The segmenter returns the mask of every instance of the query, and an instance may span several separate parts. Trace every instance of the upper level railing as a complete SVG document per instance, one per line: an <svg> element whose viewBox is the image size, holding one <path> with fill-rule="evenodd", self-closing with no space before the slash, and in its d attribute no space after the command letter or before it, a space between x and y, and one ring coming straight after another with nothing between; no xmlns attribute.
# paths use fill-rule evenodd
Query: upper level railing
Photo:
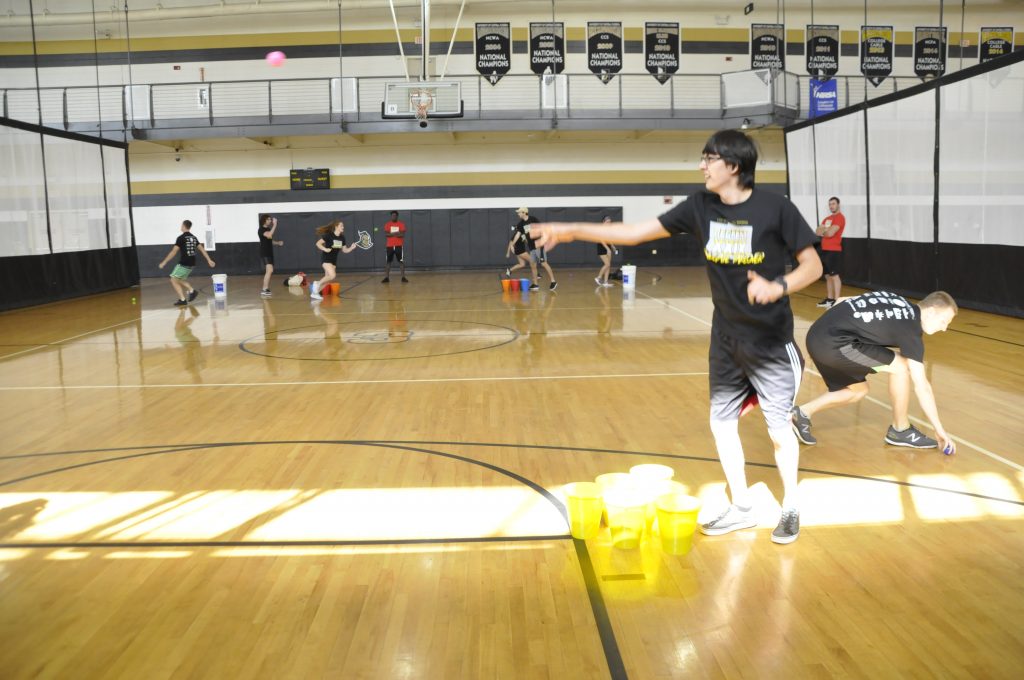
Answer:
<svg viewBox="0 0 1024 680"><path fill-rule="evenodd" d="M79 86L44 88L13 88L0 90L4 117L87 133L144 129L165 131L250 125L349 123L380 123L386 83L397 80L392 77L364 77L176 83L127 86ZM591 73L542 78L532 75L506 75L495 86L479 74L447 77L460 82L464 111L463 120L475 120L502 121L556 118L594 121L594 127L617 126L611 121L724 119L737 102L731 82L749 71L732 74L675 74L662 83L649 74L619 74L606 84ZM774 84L768 88L768 101L755 101L761 94L754 92L750 105L763 107L768 116L783 109L789 122L806 117L809 100L809 78L790 73L774 73ZM836 77L839 108L919 84L919 78L889 78L877 89L858 76Z"/></svg>

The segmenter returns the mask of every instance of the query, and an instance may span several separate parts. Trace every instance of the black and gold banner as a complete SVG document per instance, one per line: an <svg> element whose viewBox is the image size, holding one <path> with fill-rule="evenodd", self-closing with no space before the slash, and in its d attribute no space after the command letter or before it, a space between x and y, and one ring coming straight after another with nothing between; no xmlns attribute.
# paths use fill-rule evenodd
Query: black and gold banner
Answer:
<svg viewBox="0 0 1024 680"><path fill-rule="evenodd" d="M815 76L821 81L837 74L839 68L840 40L840 30L838 25L807 25L806 56L806 67L809 74Z"/></svg>
<svg viewBox="0 0 1024 680"><path fill-rule="evenodd" d="M872 85L877 87L891 74L893 66L893 42L894 34L892 26L862 26L860 51L861 55L860 66L862 73Z"/></svg>
<svg viewBox="0 0 1024 680"><path fill-rule="evenodd" d="M604 84L611 81L615 74L621 72L623 60L623 34L621 22L588 22L587 29L587 42L588 64L590 71L599 77Z"/></svg>
<svg viewBox="0 0 1024 680"><path fill-rule="evenodd" d="M652 74L659 83L664 84L678 71L680 63L680 25L676 22L645 22L645 63L647 71Z"/></svg>
<svg viewBox="0 0 1024 680"><path fill-rule="evenodd" d="M1013 27L981 27L980 32L980 43L979 56L980 64L1013 52L1013 45L1014 31Z"/></svg>
<svg viewBox="0 0 1024 680"><path fill-rule="evenodd" d="M946 69L947 43L947 27L915 27L914 68L915 74L919 77L937 77L943 75Z"/></svg>
<svg viewBox="0 0 1024 680"><path fill-rule="evenodd" d="M476 57L476 67L479 74L487 77L492 85L496 85L499 80L510 71L511 57L511 44L510 23L476 23L476 37L475 41Z"/></svg>
<svg viewBox="0 0 1024 680"><path fill-rule="evenodd" d="M547 73L560 74L565 69L565 53L564 24L560 22L530 22L530 56L531 70L536 74L541 75Z"/></svg>
<svg viewBox="0 0 1024 680"><path fill-rule="evenodd" d="M785 29L783 24L751 24L751 69L763 69L768 68L785 70Z"/></svg>

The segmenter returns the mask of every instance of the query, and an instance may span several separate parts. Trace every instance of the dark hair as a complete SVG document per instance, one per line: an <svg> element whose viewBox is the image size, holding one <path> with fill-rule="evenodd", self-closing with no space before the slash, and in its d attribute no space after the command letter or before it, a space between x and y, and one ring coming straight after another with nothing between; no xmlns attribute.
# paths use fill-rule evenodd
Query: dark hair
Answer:
<svg viewBox="0 0 1024 680"><path fill-rule="evenodd" d="M394 211L394 210L389 213L392 215L398 216L397 215L399 214L398 211Z"/></svg>
<svg viewBox="0 0 1024 680"><path fill-rule="evenodd" d="M268 220L272 217L270 214L260 214L259 219L259 223L261 226L266 224Z"/></svg>
<svg viewBox="0 0 1024 680"><path fill-rule="evenodd" d="M182 225L187 229L191 229L192 225L191 221L187 219L183 221Z"/></svg>
<svg viewBox="0 0 1024 680"><path fill-rule="evenodd" d="M841 203L840 199L836 196L833 196L829 198L829 202L833 201L834 199L837 203Z"/></svg>
<svg viewBox="0 0 1024 680"><path fill-rule="evenodd" d="M704 154L715 154L721 157L725 163L735 166L739 169L738 182L742 188L753 188L755 183L755 172L758 155L757 147L747 135L738 130L720 130L711 136L706 143L702 152Z"/></svg>

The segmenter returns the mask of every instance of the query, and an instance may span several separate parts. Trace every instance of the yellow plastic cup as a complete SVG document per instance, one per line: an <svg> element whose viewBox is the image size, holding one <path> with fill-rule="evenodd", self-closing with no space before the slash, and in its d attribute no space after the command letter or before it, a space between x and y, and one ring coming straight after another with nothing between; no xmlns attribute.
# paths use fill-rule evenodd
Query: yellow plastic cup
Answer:
<svg viewBox="0 0 1024 680"><path fill-rule="evenodd" d="M663 490L664 482L671 480L674 475L674 469L668 466L659 464L640 464L631 467L629 474L635 484L646 496L648 500L646 511L645 520L648 531L651 531L656 517L655 500L666 491Z"/></svg>
<svg viewBox="0 0 1024 680"><path fill-rule="evenodd" d="M587 482L577 482L566 485L565 490L571 535L575 538L584 540L595 538L599 532L603 506L601 487L597 483Z"/></svg>
<svg viewBox="0 0 1024 680"><path fill-rule="evenodd" d="M685 555L690 551L697 523L697 519L701 504L698 498L681 493L673 492L660 497L656 503L659 531L662 548L665 553L673 555Z"/></svg>
<svg viewBox="0 0 1024 680"><path fill-rule="evenodd" d="M659 464L640 464L631 467L629 473L635 477L646 482L672 479L674 476L674 469L668 466Z"/></svg>
<svg viewBox="0 0 1024 680"><path fill-rule="evenodd" d="M627 487L631 487L636 485L638 479L627 473L621 472L612 472L599 475L595 478L595 482L601 487L602 493L606 493L614 488ZM608 525L607 511L604 508L601 519L602 525Z"/></svg>
<svg viewBox="0 0 1024 680"><path fill-rule="evenodd" d="M638 547L642 538L646 522L646 514L647 498L639 491L625 487L610 490L604 494L604 499L613 546L622 549L633 549Z"/></svg>

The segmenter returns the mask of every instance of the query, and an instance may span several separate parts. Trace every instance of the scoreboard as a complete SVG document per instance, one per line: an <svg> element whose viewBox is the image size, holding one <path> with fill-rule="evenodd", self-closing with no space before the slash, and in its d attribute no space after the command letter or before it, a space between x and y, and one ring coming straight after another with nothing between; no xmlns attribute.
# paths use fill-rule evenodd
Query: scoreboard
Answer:
<svg viewBox="0 0 1024 680"><path fill-rule="evenodd" d="M329 169L325 168L321 169L308 168L304 169L294 169L290 170L290 185L292 190L330 189L330 184Z"/></svg>

